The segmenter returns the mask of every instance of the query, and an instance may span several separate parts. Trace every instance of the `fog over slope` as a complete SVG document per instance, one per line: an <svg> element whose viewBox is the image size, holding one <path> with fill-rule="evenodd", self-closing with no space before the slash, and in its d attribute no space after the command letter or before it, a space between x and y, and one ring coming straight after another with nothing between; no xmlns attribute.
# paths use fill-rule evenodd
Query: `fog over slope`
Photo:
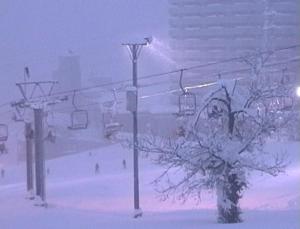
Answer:
<svg viewBox="0 0 300 229"><path fill-rule="evenodd" d="M125 49L121 47L121 43L130 41L134 38L142 39L146 36L150 35L166 39L168 24L168 7L167 0L160 1L134 0L104 0L100 1L94 0L85 1L81 0L63 0L43 1L31 0L27 1L15 0L2 0L0 4L0 69L1 73L0 82L0 103L4 103L14 97L19 97L19 92L15 86L15 82L23 80L23 69L25 65L30 67L32 79L38 80L51 78L52 73L57 67L57 56L66 55L72 53L80 56L83 82L87 83L90 77L112 77L113 80L130 78L130 63L128 55ZM141 75L157 70L160 71L166 67L161 61L150 54L144 53L142 63L143 67L138 68Z"/></svg>

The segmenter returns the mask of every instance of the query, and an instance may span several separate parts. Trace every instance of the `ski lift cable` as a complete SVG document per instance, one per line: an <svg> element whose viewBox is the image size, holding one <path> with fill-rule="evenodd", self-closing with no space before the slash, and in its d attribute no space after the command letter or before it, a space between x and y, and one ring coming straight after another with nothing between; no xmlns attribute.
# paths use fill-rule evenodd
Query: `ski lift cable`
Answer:
<svg viewBox="0 0 300 229"><path fill-rule="evenodd" d="M233 71L229 71L223 72L216 74L207 75L205 78L215 77L219 75L220 74L224 76L225 75L241 73L243 73L253 70L250 68L244 68L242 69L235 70ZM263 67L267 68L275 66L287 64L293 62L299 62L300 60L300 58L291 58L291 60L285 61L276 62L276 63L267 64ZM176 90L173 90L169 91L159 92L152 95L148 95L140 97L142 99L160 95L168 94L173 93L178 91ZM208 83L200 84L187 86L184 88L188 89L199 88L210 85L215 84L210 82ZM154 83L143 86L141 86L141 88L145 87L149 87L153 85L155 85L155 83ZM75 93L82 93L83 91L79 89L75 91L77 92ZM97 86L93 86L95 87L90 87L91 89L95 89L99 87ZM180 71L185 71L185 69L180 69ZM104 94L108 92L103 90ZM73 95L74 94L74 90L72 90Z"/></svg>
<svg viewBox="0 0 300 229"><path fill-rule="evenodd" d="M102 101L98 102L94 102L86 104L78 105L77 104L77 108L81 108L97 105L103 105L104 102L100 102ZM67 107L55 109L53 109L53 113L55 110L55 112L59 112L68 111L68 110L73 108L73 106L71 107ZM119 99L118 104L124 104L127 102L124 100L120 100Z"/></svg>
<svg viewBox="0 0 300 229"><path fill-rule="evenodd" d="M98 102L92 102L94 103L85 104L77 106L77 108L81 108L91 106L101 104ZM71 107L66 107L57 109L53 109L53 111L57 112L62 111L68 111L69 109L73 108L73 106Z"/></svg>
<svg viewBox="0 0 300 229"><path fill-rule="evenodd" d="M164 76L169 75L180 72L182 70L186 70L186 71L198 68L202 68L214 65L230 62L240 60L244 58L248 58L252 56L255 56L257 54L250 54L242 56L228 59L224 59L220 61L213 62L205 64L197 65L192 66L188 67L160 73L147 75L140 77L139 76L139 80L142 80L151 78ZM84 87L76 89L77 92L80 92L98 88L104 88L108 86L118 85L131 82L131 78L126 80L121 80L109 83L92 86L88 87ZM268 53L273 54L280 51L286 50L295 49L300 47L300 44L295 44L297 45L293 45L285 47L265 51L260 53L260 54L264 54ZM69 94L74 93L74 90L67 90L65 91L61 91L56 93L52 93L52 94L47 97L49 97L66 94ZM2 104L1 103L0 108L7 105L10 105L10 101L6 103ZM290 62L299 61L299 57L298 59L293 60ZM277 63L276 62L273 66L277 65Z"/></svg>
<svg viewBox="0 0 300 229"><path fill-rule="evenodd" d="M194 69L202 68L219 64L236 61L238 60L242 60L249 57L257 55L258 54L250 54L242 56L241 56L228 59L224 59L220 61L213 62L199 65L196 65L184 68L177 69L170 71L154 74L147 75L139 77L139 80L141 80L158 77L168 75L170 75L174 73L177 73L183 70L188 71ZM126 80L121 80L109 83L80 88L76 89L78 91L85 91L97 88L103 88L109 86L117 85L131 82L131 78ZM264 51L259 54L266 54L268 53L273 54L280 51L298 48L300 47L300 44L296 45L294 45L276 49ZM73 93L74 90L66 90L68 91L63 91L51 94L54 96L64 94L68 94Z"/></svg>
<svg viewBox="0 0 300 229"><path fill-rule="evenodd" d="M6 110L8 111L4 111L0 113L0 116L4 116L9 113L13 111L11 110Z"/></svg>
<svg viewBox="0 0 300 229"><path fill-rule="evenodd" d="M6 102L2 104L1 103L0 108L7 106L10 106L11 104L11 102Z"/></svg>
<svg viewBox="0 0 300 229"><path fill-rule="evenodd" d="M173 89L171 90L158 92L147 95L139 96L139 99L147 99L152 97L161 96L169 94L171 94L182 91L182 89ZM213 82L208 82L199 84L195 84L184 87L187 89L194 89L206 87L214 85L218 84L217 83L217 81L211 81ZM247 69L242 69L234 71L225 72L216 74L214 74L214 76L231 74L234 73L241 73L252 70L249 68ZM96 105L100 105L104 103L104 102L99 101L101 102L95 102L87 104L82 104L84 105L77 106L78 108L91 106ZM231 79L235 81L235 82L240 80L250 78L248 77L239 77L234 79ZM64 111L69 109L73 107L65 107L67 108L59 109L55 109L52 111ZM282 68L281 70L273 71L271 73L282 72ZM119 100L118 104L119 103L125 103L126 101Z"/></svg>
<svg viewBox="0 0 300 229"><path fill-rule="evenodd" d="M221 61L217 61L204 64L196 65L188 67L165 72L161 73L147 75L145 76L139 77L139 81L141 79L145 79L162 76L167 75L169 75L173 73L177 73L183 70L189 71L190 70L211 66L225 63L230 62L241 60L257 55L257 53L253 53L255 54L250 54L232 58L220 60ZM280 51L298 48L300 47L300 44L296 44L298 45L286 46L288 47L279 48L271 50L260 52L260 54L269 54L267 53L273 54Z"/></svg>
<svg viewBox="0 0 300 229"><path fill-rule="evenodd" d="M228 71L219 73L215 74L217 73L203 76L206 78L209 78L218 77L219 74L224 75L234 74L247 72L253 70L250 68L243 68L238 70ZM267 68L271 67L276 66L287 64L293 62L295 62L300 61L300 57L299 59L295 59L288 61L279 62L266 65L263 67ZM169 81L166 81L162 82L158 82L146 84L141 85L140 88L145 88L157 85L167 84L171 83ZM278 72L278 70L277 70L275 71L271 72L274 73ZM189 89L190 86L186 86L185 88ZM291 69L291 67L288 68ZM282 71L282 70L283 69L279 70Z"/></svg>
<svg viewBox="0 0 300 229"><path fill-rule="evenodd" d="M243 73L253 70L250 68L245 68L236 70L233 71L229 71L223 72L216 74L206 75L209 76L205 78L214 77L215 77L219 75L220 74L224 76L225 75L241 73ZM149 95L145 95L138 98L143 99L163 95L170 94L180 91L176 89L172 89L174 90L162 91L164 92L157 92ZM265 65L265 68L267 68L275 66L287 64L293 62L299 62L300 60L300 58L291 60L278 62L270 64ZM199 84L186 86L185 88L187 89L191 89L200 88L208 86L215 84L214 82L207 82L209 83L205 83ZM149 87L154 85L157 83L154 83L142 86L140 87L144 88ZM0 108L11 104L11 102L8 102L1 105L0 104ZM82 93L82 91L78 90L76 90L76 93ZM100 92L108 93L107 92L107 90L104 90ZM101 104L101 102L97 102L99 103L94 103L90 105L97 104ZM83 107L87 105L83 105L79 107ZM74 94L74 90L72 90L73 95ZM184 70L186 69L182 69L180 70ZM170 82L165 82L168 83ZM162 84L157 84L160 85ZM93 89L95 88L94 86Z"/></svg>
<svg viewBox="0 0 300 229"><path fill-rule="evenodd" d="M300 44L296 44L294 45L286 46L277 48L272 50L266 50L259 53L264 54L275 52L287 50L291 49L298 48L300 47ZM31 60L29 63L54 63L57 61L53 58L45 58L45 57L41 59L41 58ZM236 58L225 59L217 62L213 62L210 64L215 64L224 63L228 62L233 59L236 60L240 58L238 57L234 57ZM15 64L14 62L8 62L10 63L1 64L0 67L9 66L11 66ZM190 69L193 68L202 67L202 65L193 65L195 66L191 66ZM250 57L253 55L251 54L247 54L249 55L245 55L244 57Z"/></svg>
<svg viewBox="0 0 300 229"><path fill-rule="evenodd" d="M244 58L250 57L257 54L253 54L251 55L246 55L244 56L227 59L216 62L209 63L205 64L192 66L187 68L176 69L171 71L155 74L148 75L140 77L139 76L139 80L147 79L162 76L169 75L175 73L177 73L183 70L187 70L186 71L197 68L201 68L213 65L229 62L238 60L242 60ZM131 82L131 79L126 79L128 80L123 80L117 81L110 83L103 84L87 87L81 88L75 89L80 92L98 88L103 88L107 86L119 85L120 84L127 83ZM294 46L290 46L283 48L266 51L260 53L272 53L288 49L292 49L300 47L300 45L292 45ZM73 92L75 90L71 90L67 91L63 91L51 94L54 96L57 95L65 94L69 94Z"/></svg>
<svg viewBox="0 0 300 229"><path fill-rule="evenodd" d="M139 99L146 99L152 97L158 96L162 96L167 94L171 94L182 91L181 87L180 89L174 89L166 91L157 92L153 94L141 96ZM213 82L209 82L197 84L186 86L185 89L194 89L206 87L214 85L218 84L217 83L217 81L211 81ZM216 74L213 75L215 76L232 74L233 73L241 73L249 71L251 71L251 69L249 68L247 69L242 69L234 71L225 72ZM237 81L245 79L249 79L249 77L236 77L238 78L230 79L235 81ZM274 71L271 73L282 72L282 69L275 71Z"/></svg>
<svg viewBox="0 0 300 229"><path fill-rule="evenodd" d="M111 83L104 84L98 85L82 88L76 89L77 93L81 93L85 91L100 88L102 89L103 87L115 85L120 84L126 82L131 82L131 80L121 80L123 81L118 81ZM267 64L263 67L267 68L275 66L282 65L294 62L299 62L300 60L300 58L298 57L287 61L282 61L269 64ZM229 74L240 73L249 71L253 70L250 68L245 68L241 69L220 73L223 75L227 75ZM74 93L72 92L75 90L73 90L69 91L64 91L56 93L53 93L52 96L58 95L61 94L70 94L70 92ZM190 69L185 68L184 69L176 70L168 73L174 73L182 71L182 70L187 71ZM218 74L205 75L207 76L204 78L214 77L218 76L219 72ZM144 86L140 86L140 88L147 87L149 87L156 84L154 82L153 84L149 84ZM161 73L161 75L165 75L167 73ZM145 77L142 77L138 79L145 79ZM159 75L154 75L157 76ZM189 87L184 87L187 88Z"/></svg>
<svg viewBox="0 0 300 229"><path fill-rule="evenodd" d="M245 68L243 69L239 69L239 70L223 72L215 74L209 75L212 76L219 76L220 74L224 76L225 75L241 73L243 73L253 70L250 68ZM143 99L155 96L165 95L166 94L170 94L181 91L181 88L180 90L176 89L172 89L172 90L160 92L158 92L152 95L146 95L139 98ZM208 82L200 84L190 85L185 87L185 89L193 89L200 88L213 85L217 83L216 81L212 82ZM277 63L275 64L266 65L265 67L271 67L279 65L288 63L289 62L284 62L283 64L282 62L278 64ZM273 73L278 72L282 72L282 69L275 71L271 72ZM240 77L232 80L239 80L243 77ZM150 85L146 85L147 88ZM245 77L246 79L250 77ZM300 61L300 59L296 60L299 61ZM293 61L294 63L294 60Z"/></svg>

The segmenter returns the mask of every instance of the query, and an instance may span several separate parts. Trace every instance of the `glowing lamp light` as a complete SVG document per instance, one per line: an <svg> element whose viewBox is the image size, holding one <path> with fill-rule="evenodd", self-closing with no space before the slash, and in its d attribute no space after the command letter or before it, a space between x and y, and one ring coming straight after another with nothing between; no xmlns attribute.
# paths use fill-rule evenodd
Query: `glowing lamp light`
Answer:
<svg viewBox="0 0 300 229"><path fill-rule="evenodd" d="M300 96L300 86L298 86L296 90L296 93L299 98Z"/></svg>

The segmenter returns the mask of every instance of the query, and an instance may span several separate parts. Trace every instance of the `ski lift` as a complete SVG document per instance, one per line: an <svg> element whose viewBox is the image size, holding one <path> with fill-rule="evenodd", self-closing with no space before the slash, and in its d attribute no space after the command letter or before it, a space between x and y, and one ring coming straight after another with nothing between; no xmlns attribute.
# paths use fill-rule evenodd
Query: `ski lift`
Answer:
<svg viewBox="0 0 300 229"><path fill-rule="evenodd" d="M50 141L48 142L55 143L56 141L56 135L55 130L51 129L49 129L47 135L46 134L45 140Z"/></svg>
<svg viewBox="0 0 300 229"><path fill-rule="evenodd" d="M110 106L109 110L108 108L108 113L110 117L108 123L107 120L105 118L105 114L103 114L104 132L104 134L105 138L109 138L119 131L121 130L122 124L114 120L114 116L116 112L117 100L116 94L116 90L114 88L113 92L113 96L114 100Z"/></svg>
<svg viewBox="0 0 300 229"><path fill-rule="evenodd" d="M191 116L195 114L196 112L196 96L194 93L187 91L188 90L184 88L182 84L183 72L185 70L181 69L180 79L179 84L181 91L182 89L182 93L179 97L179 116Z"/></svg>
<svg viewBox="0 0 300 229"><path fill-rule="evenodd" d="M281 110L285 111L289 111L293 108L294 104L293 98L291 97L285 96L287 97L283 97L282 100L282 105Z"/></svg>
<svg viewBox="0 0 300 229"><path fill-rule="evenodd" d="M22 122L24 121L25 109L24 107L19 106L19 103L15 102L14 102L11 104L14 108L14 110L12 114L12 120L16 122Z"/></svg>
<svg viewBox="0 0 300 229"><path fill-rule="evenodd" d="M25 120L21 117L20 116L17 112L16 113L15 111L12 115L12 120L16 122L22 122Z"/></svg>
<svg viewBox="0 0 300 229"><path fill-rule="evenodd" d="M5 124L0 124L0 141L3 142L7 141L8 137L8 126Z"/></svg>
<svg viewBox="0 0 300 229"><path fill-rule="evenodd" d="M50 113L48 112L46 115L45 119L45 123L47 127L45 140L46 140L52 143L55 143L56 139L56 132L53 122L53 114L51 111L52 122L49 122Z"/></svg>
<svg viewBox="0 0 300 229"><path fill-rule="evenodd" d="M0 152L1 154L5 154L8 153L6 146L4 142L1 142L0 145Z"/></svg>
<svg viewBox="0 0 300 229"><path fill-rule="evenodd" d="M105 124L105 129L104 134L105 138L109 138L119 131L120 130L122 126L121 124L117 122L112 122L112 121L109 123Z"/></svg>
<svg viewBox="0 0 300 229"><path fill-rule="evenodd" d="M89 119L88 115L88 111L86 110L78 109L75 103L76 90L74 90L72 101L72 104L74 108L74 111L72 111L71 116L71 124L68 128L72 130L74 130L87 129L88 127Z"/></svg>

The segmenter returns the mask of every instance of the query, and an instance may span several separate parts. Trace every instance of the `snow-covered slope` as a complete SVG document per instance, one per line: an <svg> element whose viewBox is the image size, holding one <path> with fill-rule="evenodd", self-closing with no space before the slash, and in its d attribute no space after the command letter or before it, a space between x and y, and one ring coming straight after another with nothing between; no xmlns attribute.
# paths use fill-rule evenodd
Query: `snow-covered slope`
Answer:
<svg viewBox="0 0 300 229"><path fill-rule="evenodd" d="M153 228L200 228L222 228L227 226L216 224L215 205L215 198L213 193L204 193L202 201L198 205L193 201L188 201L185 205L171 200L160 202L154 189L150 182L161 173L162 169L153 164L146 158L140 158L140 192L141 206L144 212L144 218L137 220L132 220L133 197L132 152L116 144L89 152L48 160L45 165L49 170L47 177L47 201L50 206L46 209L34 206L34 201L26 199L25 168L23 162L5 168L5 177L0 179L0 229L15 228ZM299 198L300 194L299 183L300 174L299 143L290 143L284 144L274 142L268 146L275 150L283 150L286 145L293 161L285 174L275 178L255 174L251 181L253 185L246 193L241 204L243 209L247 209L244 214L245 223L232 226L234 228L251 228L264 225L264 228L299 228L300 224L299 218ZM95 166L97 162L100 166L99 174L95 174ZM125 159L127 169L123 168L123 159Z"/></svg>

